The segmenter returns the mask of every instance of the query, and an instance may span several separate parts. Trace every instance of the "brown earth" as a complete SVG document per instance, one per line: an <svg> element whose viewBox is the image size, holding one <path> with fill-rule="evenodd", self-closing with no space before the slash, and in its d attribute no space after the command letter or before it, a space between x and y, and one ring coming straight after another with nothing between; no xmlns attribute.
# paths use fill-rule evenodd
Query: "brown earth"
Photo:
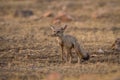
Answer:
<svg viewBox="0 0 120 80"><path fill-rule="evenodd" d="M0 0L0 80L45 80L43 79L52 80L107 80L120 80L120 51L114 51L110 48L112 44L116 38L120 37L120 0L64 0L28 0ZM69 22L60 21L62 22L58 25L68 24L68 28L65 33L70 34L76 37L81 45L83 46L85 50L89 52L91 56L90 60L77 65L76 54L74 57L72 64L68 64L60 61L60 54L61 52L59 47L56 42L55 38L50 37L49 34L51 34L50 26L53 20L59 11L64 11L70 15L75 19ZM48 11L52 11L53 15L49 17L41 17ZM103 49L105 53L99 53L98 50ZM19 16L15 16L17 10L19 14Z"/></svg>

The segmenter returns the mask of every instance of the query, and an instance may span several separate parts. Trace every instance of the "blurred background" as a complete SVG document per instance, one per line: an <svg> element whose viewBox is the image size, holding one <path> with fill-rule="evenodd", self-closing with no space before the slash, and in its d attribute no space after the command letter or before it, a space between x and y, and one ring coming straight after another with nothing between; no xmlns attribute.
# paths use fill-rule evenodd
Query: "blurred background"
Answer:
<svg viewBox="0 0 120 80"><path fill-rule="evenodd" d="M102 80L120 80L120 51L112 51L110 47L114 43L115 39L120 37L120 0L0 0L0 80ZM53 25L57 27L63 26L64 24L68 25L67 29L65 33L75 36L83 47L85 51L87 51L90 53L91 57L89 61L78 64L75 53L74 56L72 64L65 64L60 61L60 55L61 51L59 46L57 45L57 41L53 38L49 36L52 32L49 25ZM104 52L99 52L99 49L106 51Z"/></svg>

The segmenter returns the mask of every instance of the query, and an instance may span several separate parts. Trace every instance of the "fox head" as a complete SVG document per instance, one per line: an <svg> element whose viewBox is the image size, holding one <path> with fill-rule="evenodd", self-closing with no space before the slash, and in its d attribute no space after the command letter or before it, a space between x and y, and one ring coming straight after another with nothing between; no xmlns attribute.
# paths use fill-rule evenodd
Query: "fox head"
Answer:
<svg viewBox="0 0 120 80"><path fill-rule="evenodd" d="M61 37L62 36L64 32L67 27L67 25L63 25L65 26L58 28L53 27L55 26L51 26L51 28L53 32L51 36L56 37Z"/></svg>

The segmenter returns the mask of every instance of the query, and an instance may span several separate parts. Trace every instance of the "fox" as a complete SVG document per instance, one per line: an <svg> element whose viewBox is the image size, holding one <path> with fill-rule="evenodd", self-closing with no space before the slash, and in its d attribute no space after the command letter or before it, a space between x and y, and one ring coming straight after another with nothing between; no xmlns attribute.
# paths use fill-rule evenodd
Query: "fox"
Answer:
<svg viewBox="0 0 120 80"><path fill-rule="evenodd" d="M111 50L116 50L120 51L120 38L117 38L114 42L111 47L113 49Z"/></svg>
<svg viewBox="0 0 120 80"><path fill-rule="evenodd" d="M86 53L82 48L78 42L78 40L73 36L64 34L65 29L66 31L67 25L62 26L57 28L55 26L51 25L50 24L53 33L51 35L52 37L56 37L57 40L59 45L60 46L62 51L61 55L61 59L62 61L65 60L67 62L71 63L72 61L72 50L74 50L78 57L77 60L78 58L78 63L81 63L79 62L89 60L90 56L87 51Z"/></svg>

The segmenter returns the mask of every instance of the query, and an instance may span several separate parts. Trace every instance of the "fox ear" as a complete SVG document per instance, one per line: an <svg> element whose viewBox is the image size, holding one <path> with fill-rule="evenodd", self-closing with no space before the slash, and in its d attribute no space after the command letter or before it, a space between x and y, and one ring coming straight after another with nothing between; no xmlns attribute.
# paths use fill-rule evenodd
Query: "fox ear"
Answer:
<svg viewBox="0 0 120 80"><path fill-rule="evenodd" d="M64 25L62 28L62 30L65 30L67 27L67 25Z"/></svg>
<svg viewBox="0 0 120 80"><path fill-rule="evenodd" d="M53 25L49 25L52 27L50 27L54 32L55 29Z"/></svg>

